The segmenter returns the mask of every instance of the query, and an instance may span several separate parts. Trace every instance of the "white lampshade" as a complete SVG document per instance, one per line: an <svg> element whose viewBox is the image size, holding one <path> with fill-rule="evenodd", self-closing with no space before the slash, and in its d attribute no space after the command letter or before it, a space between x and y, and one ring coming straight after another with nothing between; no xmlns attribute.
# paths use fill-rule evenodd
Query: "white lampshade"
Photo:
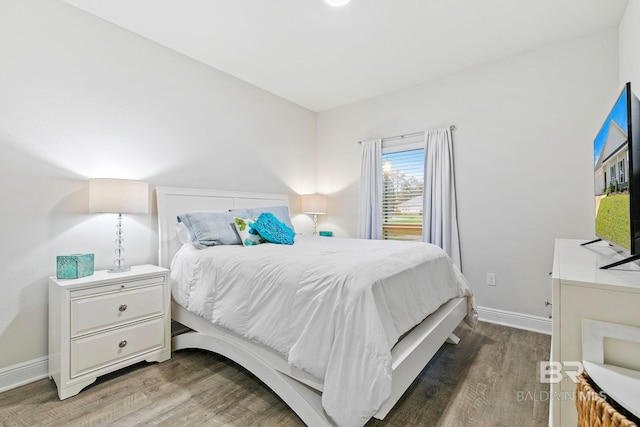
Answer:
<svg viewBox="0 0 640 427"><path fill-rule="evenodd" d="M301 204L301 212L307 214L327 214L327 196L319 194L308 194L306 195L302 195Z"/></svg>
<svg viewBox="0 0 640 427"><path fill-rule="evenodd" d="M326 3L332 6L337 7L343 6L347 4L351 0L325 0Z"/></svg>
<svg viewBox="0 0 640 427"><path fill-rule="evenodd" d="M94 213L149 213L149 187L148 183L140 181L119 179L89 179L89 212Z"/></svg>

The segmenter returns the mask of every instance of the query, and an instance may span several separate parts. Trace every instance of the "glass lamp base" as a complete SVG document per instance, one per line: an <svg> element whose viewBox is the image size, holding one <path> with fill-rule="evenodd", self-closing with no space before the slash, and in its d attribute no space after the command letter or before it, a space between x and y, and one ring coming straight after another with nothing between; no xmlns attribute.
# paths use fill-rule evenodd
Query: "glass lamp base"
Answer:
<svg viewBox="0 0 640 427"><path fill-rule="evenodd" d="M123 255L124 251L123 244L124 240L123 235L122 218L122 214L118 212L118 217L116 227L116 247L115 251L116 257L114 261L115 266L108 270L109 273L118 273L130 271L130 267L125 265L125 259Z"/></svg>

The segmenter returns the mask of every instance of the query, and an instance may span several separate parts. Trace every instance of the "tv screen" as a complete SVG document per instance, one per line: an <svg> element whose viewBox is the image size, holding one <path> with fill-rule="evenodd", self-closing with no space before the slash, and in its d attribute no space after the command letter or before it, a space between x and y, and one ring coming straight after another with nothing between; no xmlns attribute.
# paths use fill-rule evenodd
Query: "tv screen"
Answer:
<svg viewBox="0 0 640 427"><path fill-rule="evenodd" d="M605 240L631 252L631 227L629 181L629 150L628 137L629 133L628 106L629 95L626 86L594 140L594 170L595 192L596 222L596 235Z"/></svg>
<svg viewBox="0 0 640 427"><path fill-rule="evenodd" d="M631 91L630 83L627 83L615 103L594 141L595 221L596 235L614 246L622 252L635 255L640 248L640 218L635 217L640 214L640 142L640 126L638 122L640 111L640 101Z"/></svg>

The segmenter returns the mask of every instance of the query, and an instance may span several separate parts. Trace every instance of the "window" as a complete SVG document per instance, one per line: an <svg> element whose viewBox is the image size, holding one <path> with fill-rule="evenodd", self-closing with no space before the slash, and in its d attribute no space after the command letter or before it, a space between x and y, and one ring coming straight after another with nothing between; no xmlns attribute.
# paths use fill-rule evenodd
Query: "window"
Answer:
<svg viewBox="0 0 640 427"><path fill-rule="evenodd" d="M424 148L399 151L383 152L382 158L383 176L383 239L420 241L422 237L424 183Z"/></svg>
<svg viewBox="0 0 640 427"><path fill-rule="evenodd" d="M624 184L622 183L626 183L626 179L625 172L626 172L625 159L621 159L618 163L619 175L619 183Z"/></svg>

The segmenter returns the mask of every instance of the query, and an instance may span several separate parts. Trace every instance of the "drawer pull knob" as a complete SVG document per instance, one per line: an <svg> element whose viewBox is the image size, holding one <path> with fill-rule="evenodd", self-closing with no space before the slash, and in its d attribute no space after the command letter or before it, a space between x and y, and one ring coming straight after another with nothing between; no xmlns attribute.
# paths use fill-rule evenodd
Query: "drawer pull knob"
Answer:
<svg viewBox="0 0 640 427"><path fill-rule="evenodd" d="M120 342L119 345L120 348L124 348L127 344L127 342L128 341L124 340Z"/></svg>
<svg viewBox="0 0 640 427"><path fill-rule="evenodd" d="M552 303L547 300L545 302L545 306L552 306Z"/></svg>
<svg viewBox="0 0 640 427"><path fill-rule="evenodd" d="M122 304L119 308L119 311L122 312L126 311L127 307L127 305L126 304Z"/></svg>

